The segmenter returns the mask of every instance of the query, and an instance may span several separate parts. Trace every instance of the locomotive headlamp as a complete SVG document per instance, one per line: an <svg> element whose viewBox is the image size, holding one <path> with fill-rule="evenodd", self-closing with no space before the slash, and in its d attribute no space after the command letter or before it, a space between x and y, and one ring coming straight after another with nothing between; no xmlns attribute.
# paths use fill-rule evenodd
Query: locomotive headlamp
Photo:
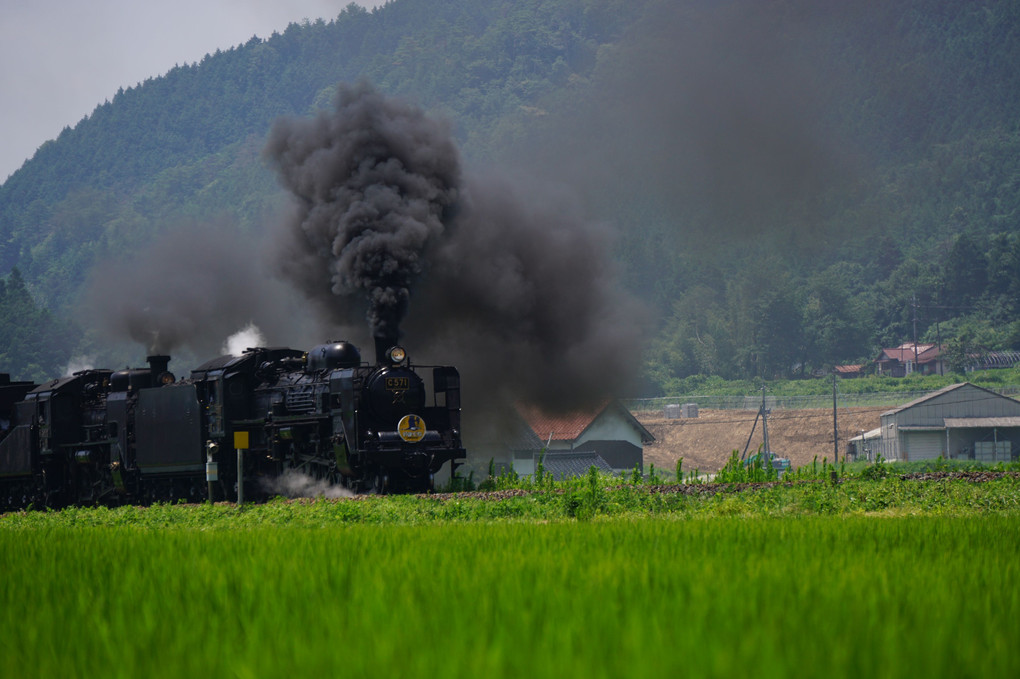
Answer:
<svg viewBox="0 0 1020 679"><path fill-rule="evenodd" d="M395 346L389 350L389 354L388 355L391 362L396 364L401 363L406 359L406 352L403 348L399 346Z"/></svg>

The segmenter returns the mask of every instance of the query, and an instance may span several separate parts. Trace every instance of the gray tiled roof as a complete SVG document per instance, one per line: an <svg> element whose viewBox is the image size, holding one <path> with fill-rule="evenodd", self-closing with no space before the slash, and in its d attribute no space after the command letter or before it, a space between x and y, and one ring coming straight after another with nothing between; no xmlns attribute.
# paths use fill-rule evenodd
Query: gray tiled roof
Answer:
<svg viewBox="0 0 1020 679"><path fill-rule="evenodd" d="M543 465L548 472L552 474L554 479L559 480L572 476L582 476L588 473L590 467L595 466L603 473L612 474L614 469L600 456L593 452L569 452L565 453L555 452L548 452L543 459Z"/></svg>

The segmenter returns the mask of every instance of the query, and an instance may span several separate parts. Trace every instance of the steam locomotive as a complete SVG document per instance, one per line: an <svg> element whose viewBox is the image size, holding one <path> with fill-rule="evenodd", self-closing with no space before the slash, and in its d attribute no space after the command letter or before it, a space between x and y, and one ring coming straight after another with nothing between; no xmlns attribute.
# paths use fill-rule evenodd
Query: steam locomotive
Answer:
<svg viewBox="0 0 1020 679"><path fill-rule="evenodd" d="M460 437L460 379L454 366L413 366L404 349L392 341L376 339L376 364L363 363L359 349L347 341L330 341L306 352L280 347L249 348L240 356L222 356L198 366L187 379L177 380L168 370L170 356L148 356L148 369L87 370L40 385L0 380L0 510L32 506L166 501L237 500L239 484L246 500L272 494L272 482L291 470L357 491L416 492L432 490L436 473L448 462L452 474L466 456Z"/></svg>

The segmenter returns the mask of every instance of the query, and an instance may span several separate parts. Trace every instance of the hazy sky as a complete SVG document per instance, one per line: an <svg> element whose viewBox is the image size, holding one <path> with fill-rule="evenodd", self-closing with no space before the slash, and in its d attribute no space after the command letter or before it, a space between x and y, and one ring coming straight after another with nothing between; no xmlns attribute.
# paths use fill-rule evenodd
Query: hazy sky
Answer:
<svg viewBox="0 0 1020 679"><path fill-rule="evenodd" d="M0 0L0 183L16 170L46 141L57 137L65 126L73 127L105 100L112 100L119 87L132 87L148 78L162 75L176 65L200 61L205 54L234 47L255 35L266 39L275 31L282 32L290 22L334 18L351 0L174 0L168 3L139 0ZM356 3L369 8L383 4L385 0L360 0Z"/></svg>

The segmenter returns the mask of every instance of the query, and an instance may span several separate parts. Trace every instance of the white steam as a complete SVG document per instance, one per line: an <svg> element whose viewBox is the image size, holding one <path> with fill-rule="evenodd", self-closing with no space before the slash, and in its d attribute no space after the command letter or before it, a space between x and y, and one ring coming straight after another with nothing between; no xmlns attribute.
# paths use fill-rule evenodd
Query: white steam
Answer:
<svg viewBox="0 0 1020 679"><path fill-rule="evenodd" d="M91 370L95 368L95 357L79 355L72 357L62 373L64 375L72 375L80 371Z"/></svg>
<svg viewBox="0 0 1020 679"><path fill-rule="evenodd" d="M323 497L329 499L335 499L355 496L350 490L340 485L330 483L322 479L318 479L299 471L287 468L281 476L274 478L266 478L262 480L263 488L271 493L289 498L308 498Z"/></svg>
<svg viewBox="0 0 1020 679"><path fill-rule="evenodd" d="M244 353L246 349L265 346L265 339L258 327L250 322L247 326L232 335L228 337L223 347L223 353L235 356L240 356Z"/></svg>

